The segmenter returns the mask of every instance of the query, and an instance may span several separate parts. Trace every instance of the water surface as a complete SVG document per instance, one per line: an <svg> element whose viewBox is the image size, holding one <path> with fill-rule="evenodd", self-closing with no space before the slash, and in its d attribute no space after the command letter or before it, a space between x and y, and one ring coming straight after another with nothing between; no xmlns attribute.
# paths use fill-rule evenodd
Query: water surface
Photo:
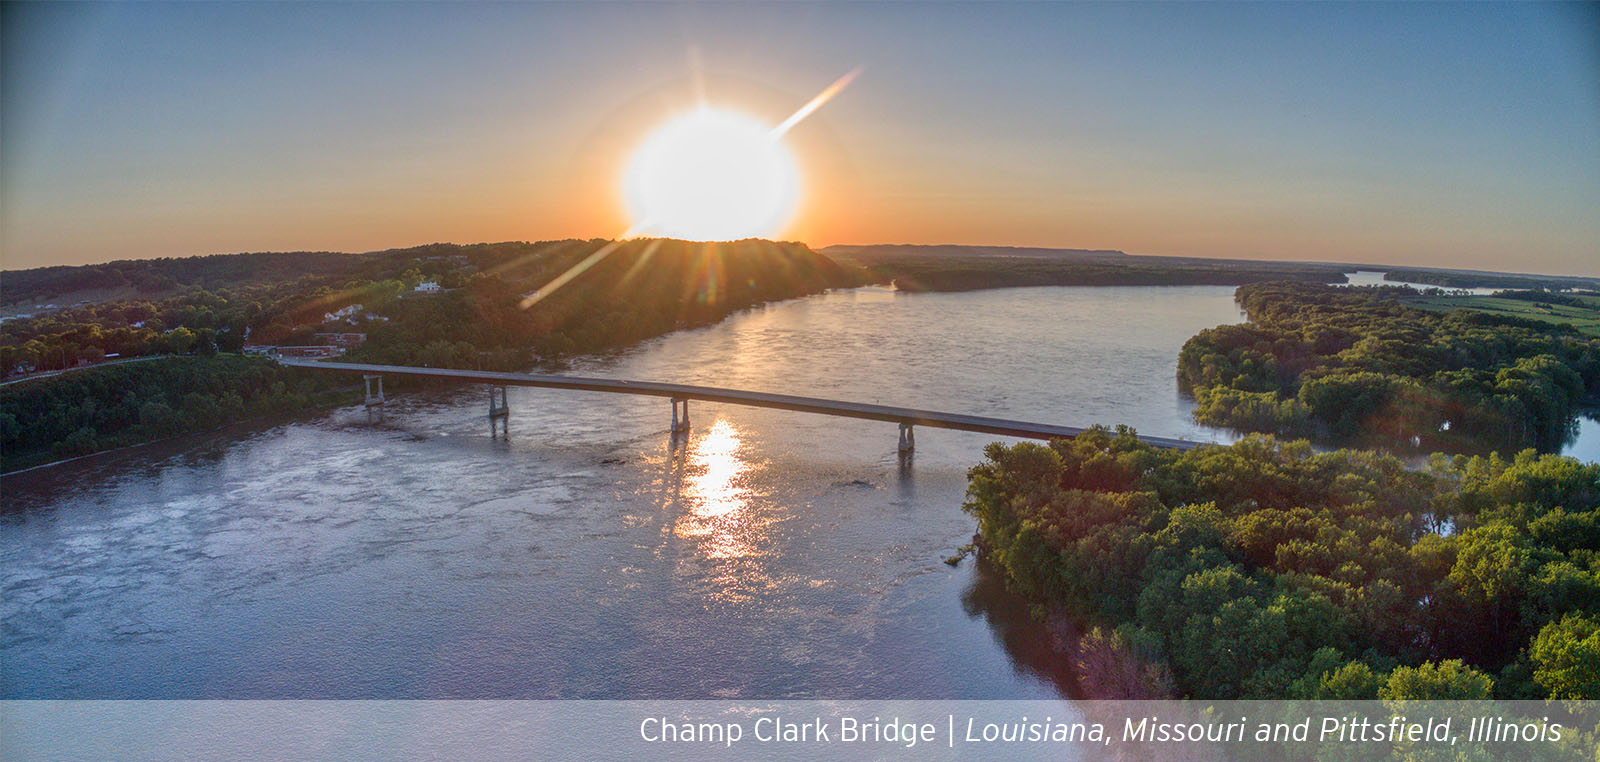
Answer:
<svg viewBox="0 0 1600 762"><path fill-rule="evenodd" d="M1450 287L1400 280L1385 280L1385 271L1354 271L1347 274L1349 286L1407 286L1422 291L1430 289L1442 289L1451 293L1463 292L1472 295L1484 296L1493 294L1504 289L1484 287Z"/></svg>
<svg viewBox="0 0 1600 762"><path fill-rule="evenodd" d="M969 560L953 569L942 560L971 539L974 522L960 510L968 469L990 436L921 428L913 458L899 458L893 424L692 402L693 433L674 446L667 400L513 387L508 438L490 438L483 387L400 398L377 425L354 407L256 431L135 449L6 478L0 549L0 687L7 698L1049 698L1073 689L1022 606ZM1013 289L942 294L903 294L874 288L840 291L741 313L716 326L657 339L618 356L584 363L571 372L781 392L1074 425L1128 423L1149 434L1203 440L1227 437L1194 424L1174 382L1177 350L1196 330L1241 319L1226 286Z"/></svg>

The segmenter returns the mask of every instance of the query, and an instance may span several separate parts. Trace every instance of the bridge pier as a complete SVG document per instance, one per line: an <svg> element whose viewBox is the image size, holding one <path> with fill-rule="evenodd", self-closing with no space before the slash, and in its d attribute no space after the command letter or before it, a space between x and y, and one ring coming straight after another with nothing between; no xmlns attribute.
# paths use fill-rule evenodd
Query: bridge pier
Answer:
<svg viewBox="0 0 1600 762"><path fill-rule="evenodd" d="M910 453L914 451L914 430L912 424L904 423L899 423L899 434L898 451L901 453Z"/></svg>
<svg viewBox="0 0 1600 762"><path fill-rule="evenodd" d="M383 386L383 377L380 375L364 375L366 404L369 408L376 405L383 405L385 401ZM376 393L374 393L374 382L376 382Z"/></svg>
<svg viewBox="0 0 1600 762"><path fill-rule="evenodd" d="M685 398L671 398L672 410L671 433L675 436L679 434L687 434L690 429L689 409L688 404L689 400ZM680 403L682 409L680 417Z"/></svg>
<svg viewBox="0 0 1600 762"><path fill-rule="evenodd" d="M369 375L363 374L365 386L365 406L368 412L369 422L375 415L380 418L386 401L383 388L383 379L381 375ZM376 387L374 392L374 382L376 382Z"/></svg>
<svg viewBox="0 0 1600 762"><path fill-rule="evenodd" d="M489 385L489 410L488 415L491 425L491 436L501 433L509 436L509 405L506 385Z"/></svg>

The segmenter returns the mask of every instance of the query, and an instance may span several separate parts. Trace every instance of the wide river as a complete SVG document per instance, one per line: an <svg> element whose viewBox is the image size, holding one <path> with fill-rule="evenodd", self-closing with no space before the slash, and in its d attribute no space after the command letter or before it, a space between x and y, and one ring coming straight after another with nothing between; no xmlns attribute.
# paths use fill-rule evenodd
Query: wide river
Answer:
<svg viewBox="0 0 1600 762"><path fill-rule="evenodd" d="M942 561L971 539L975 521L961 511L966 469L980 460L989 436L920 428L913 458L899 458L893 424L694 402L692 435L673 446L665 399L513 388L508 438L491 438L482 387L396 399L380 424L351 407L272 427L128 450L6 478L0 522L0 693L9 698L1050 698L1072 692L1072 682L1021 605L969 559L953 569ZM1195 424L1175 385L1175 356L1190 334L1240 318L1228 287L1020 288L947 294L904 294L873 288L839 291L744 312L710 328L671 335L570 369L573 373L733 387L1077 425L1127 423L1144 433L1209 441L1228 437ZM1600 436L1588 422L1577 446L1592 461Z"/></svg>

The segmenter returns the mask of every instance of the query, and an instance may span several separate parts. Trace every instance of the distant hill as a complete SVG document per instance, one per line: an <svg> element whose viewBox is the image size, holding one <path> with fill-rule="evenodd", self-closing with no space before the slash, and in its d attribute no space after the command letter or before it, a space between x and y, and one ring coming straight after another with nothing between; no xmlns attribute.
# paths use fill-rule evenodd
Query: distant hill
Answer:
<svg viewBox="0 0 1600 762"><path fill-rule="evenodd" d="M499 259L583 244L575 239L562 241L483 243L467 245L440 243L361 253L329 252L261 252L118 261L93 265L48 267L6 271L0 277L0 313L27 313L37 306L62 307L127 300L146 300L167 296L189 287L216 289L310 281L340 284L350 280L379 279L390 275L398 263L465 256Z"/></svg>
<svg viewBox="0 0 1600 762"><path fill-rule="evenodd" d="M835 245L818 250L828 257L862 263L904 258L955 257L1002 257L1047 259L1059 261L1090 261L1129 256L1124 252L1117 250L1101 250L999 246L886 244L885 244L872 245Z"/></svg>
<svg viewBox="0 0 1600 762"><path fill-rule="evenodd" d="M882 282L892 282L902 289L939 291L1043 285L1135 285L1196 284L1231 285L1267 281L1347 282L1346 273L1362 270L1384 272L1387 280L1430 284L1442 287L1569 290L1600 288L1600 278L1389 266L1380 264L1315 261L1228 259L1181 256L1128 254L1119 250L994 246L882 244L876 245L833 245L817 251L846 264L867 268Z"/></svg>
<svg viewBox="0 0 1600 762"><path fill-rule="evenodd" d="M1239 285L1253 282L1291 280L1344 283L1347 267L1320 263L1272 262L1130 255L1118 250L1103 250L961 245L842 245L823 248L819 252L844 264L862 267L873 273L874 279L907 291L947 291L1036 286L1187 285Z"/></svg>
<svg viewBox="0 0 1600 762"><path fill-rule="evenodd" d="M847 267L867 268L879 282L894 282L909 290L954 290L1035 285L1148 285L1181 283L1231 285L1268 280L1344 282L1344 273L1358 269L1386 271L1388 278L1453 287L1536 288L1563 289L1600 287L1600 279L1329 263L1132 255L1119 250L969 245L876 244L827 246L815 252ZM191 286L211 289L311 281L337 285L353 280L377 280L392 275L396 267L452 257L466 257L478 268L532 265L544 255L593 242L575 240L487 243L464 245L438 243L363 253L319 252L266 252L118 261L87 266L57 266L4 272L0 277L0 315L13 316L38 312L35 307L63 307L169 296Z"/></svg>
<svg viewBox="0 0 1600 762"><path fill-rule="evenodd" d="M154 296L187 286L238 286L291 281L310 275L355 276L361 272L365 263L362 256L335 252L266 252L118 261L103 264L80 266L57 266L5 272L0 278L0 305L24 307L54 302L68 304Z"/></svg>

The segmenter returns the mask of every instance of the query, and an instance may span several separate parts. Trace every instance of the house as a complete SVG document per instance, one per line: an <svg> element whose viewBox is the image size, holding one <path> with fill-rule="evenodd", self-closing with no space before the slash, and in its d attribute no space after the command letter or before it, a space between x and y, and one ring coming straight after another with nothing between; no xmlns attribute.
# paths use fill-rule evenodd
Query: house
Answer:
<svg viewBox="0 0 1600 762"><path fill-rule="evenodd" d="M426 281L418 284L413 291L418 293L429 294L436 294L441 292L442 290L438 283L434 281Z"/></svg>
<svg viewBox="0 0 1600 762"><path fill-rule="evenodd" d="M332 312L325 313L323 322L333 322L352 317L362 310L363 305L359 304L353 304Z"/></svg>

